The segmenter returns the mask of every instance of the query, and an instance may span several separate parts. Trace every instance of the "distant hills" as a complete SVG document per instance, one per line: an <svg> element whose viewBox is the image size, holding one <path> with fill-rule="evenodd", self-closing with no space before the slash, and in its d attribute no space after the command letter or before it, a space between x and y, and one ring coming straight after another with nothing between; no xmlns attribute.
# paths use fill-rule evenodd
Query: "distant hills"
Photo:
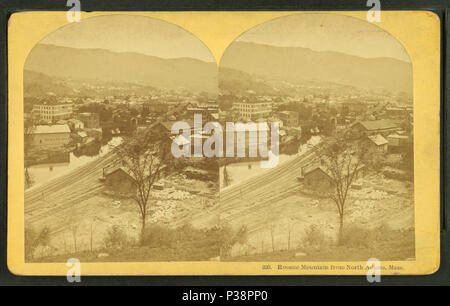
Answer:
<svg viewBox="0 0 450 306"><path fill-rule="evenodd" d="M319 51L297 47L278 47L239 41L231 44L223 55L220 65L219 74L216 64L190 58L167 59L135 53L117 52L101 49L80 49L43 44L36 45L25 62L24 81L25 96L42 95L47 94L85 96L127 93L146 94L150 90L186 90L190 92L207 92L214 95L219 91L228 94L243 94L250 92L267 95L314 94L319 90L337 93L350 92L354 89L383 90L406 93L412 96L412 64L400 60L389 58L364 58L337 52Z"/></svg>
<svg viewBox="0 0 450 306"><path fill-rule="evenodd" d="M285 81L295 84L300 84L306 81L325 82L346 85L372 90L402 91L412 95L412 67L411 63L391 58L364 58L337 52L321 51L314 51L310 49L298 47L279 47L238 41L231 44L223 56L220 63L221 69L228 68L241 71L251 75L264 78L268 80ZM229 74L229 71L224 73Z"/></svg>
<svg viewBox="0 0 450 306"><path fill-rule="evenodd" d="M299 82L288 82L247 73L236 69L221 67L219 70L219 89L221 94L228 95L243 95L245 96L254 94L258 95L279 96L300 96L315 95L319 94L324 95L351 95L361 93L361 89L349 85L345 85L329 82L325 82L306 80Z"/></svg>
<svg viewBox="0 0 450 306"><path fill-rule="evenodd" d="M228 68L219 68L219 88L221 93L226 94L233 94L244 95L250 91L254 92L261 95L270 95L281 94L268 82L251 75L242 71Z"/></svg>
<svg viewBox="0 0 450 306"><path fill-rule="evenodd" d="M32 50L25 63L25 70L43 74L47 77L54 78L97 82L132 83L144 86L150 86L166 90L187 90L193 92L204 92L217 93L217 68L216 63L210 63L190 58L167 59L135 53L122 53L101 49L80 49L43 44L38 44ZM33 80L33 76L27 79Z"/></svg>
<svg viewBox="0 0 450 306"><path fill-rule="evenodd" d="M87 82L84 80L75 80L67 78L57 77L51 77L42 73L29 70L24 70L24 97L31 97L52 95L61 96L84 97L103 97L111 95L121 95L126 94L143 95L147 95L151 92L157 92L161 91L156 88L149 86L137 84L121 82L121 83L96 81Z"/></svg>

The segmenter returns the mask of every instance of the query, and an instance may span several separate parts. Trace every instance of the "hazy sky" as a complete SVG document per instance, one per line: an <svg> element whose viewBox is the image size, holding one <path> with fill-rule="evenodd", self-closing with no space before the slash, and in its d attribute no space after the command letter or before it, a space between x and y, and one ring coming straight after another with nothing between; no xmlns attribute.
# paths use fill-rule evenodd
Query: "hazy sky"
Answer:
<svg viewBox="0 0 450 306"><path fill-rule="evenodd" d="M214 58L207 47L198 39L194 35L175 25L161 20L147 17L126 15L110 15L83 19L78 23L72 23L57 30L43 39L40 43L52 44L77 48L98 48L107 49L118 52L134 52L166 58L190 57L214 63ZM255 27L242 34L237 40L254 42L278 46L291 46L304 47L319 51L335 51L363 57L390 57L410 62L408 55L400 43L389 34L375 25L368 22L351 17L333 14L312 14L299 14L281 17L269 21Z"/></svg>
<svg viewBox="0 0 450 306"><path fill-rule="evenodd" d="M100 48L118 52L135 52L165 58L172 58L189 57L211 62L215 62L214 58L207 47L198 39L194 35L175 25L161 20L147 17L119 15L104 16L82 19L80 23L72 23L57 30L40 41L40 43L51 44L62 46L78 48Z"/></svg>
<svg viewBox="0 0 450 306"><path fill-rule="evenodd" d="M318 51L336 51L368 58L379 57L390 57L410 62L408 55L401 44L389 34L377 26L366 21L346 16L331 14L315 14L299 14L276 18L253 28L241 35L237 40L259 43L278 46L289 46L309 48Z"/></svg>

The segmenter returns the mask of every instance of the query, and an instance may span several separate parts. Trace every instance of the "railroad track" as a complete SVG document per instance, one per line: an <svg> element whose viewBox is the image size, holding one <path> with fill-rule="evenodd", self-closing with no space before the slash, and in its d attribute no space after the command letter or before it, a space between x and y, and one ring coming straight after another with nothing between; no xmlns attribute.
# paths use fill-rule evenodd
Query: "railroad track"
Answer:
<svg viewBox="0 0 450 306"><path fill-rule="evenodd" d="M103 187L102 183L98 180L102 174L103 167L108 167L114 162L114 155L110 153L106 155L88 163L62 176L55 178L43 184L25 192L24 202L25 214L25 221L27 226L33 226L36 224L52 224L52 227L59 227L58 223L63 223L72 210L76 209L79 210L83 208L82 201L98 193Z"/></svg>
<svg viewBox="0 0 450 306"><path fill-rule="evenodd" d="M246 225L250 233L263 226L269 209L275 212L279 209L282 209L280 201L297 192L299 187L299 183L297 179L300 174L301 167L309 164L316 156L314 152L307 152L299 156L296 156L284 162L273 169L269 169L258 175L257 175L220 191L220 203L215 211L202 212L193 217L199 224L204 219L210 218L212 213L217 214L220 223L224 223L232 225Z"/></svg>

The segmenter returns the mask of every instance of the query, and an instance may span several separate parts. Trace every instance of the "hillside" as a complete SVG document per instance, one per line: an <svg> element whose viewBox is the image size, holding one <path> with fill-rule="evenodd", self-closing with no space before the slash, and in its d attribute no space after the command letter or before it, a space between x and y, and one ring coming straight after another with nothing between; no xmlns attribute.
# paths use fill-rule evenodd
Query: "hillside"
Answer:
<svg viewBox="0 0 450 306"><path fill-rule="evenodd" d="M222 94L245 94L252 91L258 94L264 95L268 95L281 94L263 79L254 77L247 73L238 70L227 68L222 68L222 66L219 70L219 88Z"/></svg>
<svg viewBox="0 0 450 306"><path fill-rule="evenodd" d="M42 44L38 44L33 48L26 61L24 69L44 74L50 77L62 78L74 80L95 81L122 83L132 83L154 87L166 90L187 90L193 92L205 91L212 93L217 93L217 68L215 63L210 63L195 59L189 58L166 59L135 53L121 53L100 49L79 49Z"/></svg>
<svg viewBox="0 0 450 306"><path fill-rule="evenodd" d="M159 92L159 90L150 86L130 83L106 82L96 81L86 82L83 80L74 80L67 78L51 77L45 74L29 70L24 70L24 97L32 97L53 95L60 96L83 97L103 97L111 95L121 95L125 94L134 95L147 95L151 93Z"/></svg>
<svg viewBox="0 0 450 306"><path fill-rule="evenodd" d="M355 87L348 85L344 85L330 82L320 81L303 80L298 82L289 82L271 79L270 77L263 77L238 70L224 67L219 67L219 87L221 94L226 95L230 94L235 95L243 95L245 96L250 94L263 95L288 96L299 96L314 95L318 93L325 95L335 94L339 95L350 94L356 94L362 91Z"/></svg>
<svg viewBox="0 0 450 306"><path fill-rule="evenodd" d="M321 52L299 47L278 47L253 43L237 41L230 45L221 60L220 67L224 67L242 71L249 74L273 80L290 82L296 84L306 81L328 82L358 87L363 89L378 90L401 91L412 94L412 64L392 58L364 58L337 52Z"/></svg>

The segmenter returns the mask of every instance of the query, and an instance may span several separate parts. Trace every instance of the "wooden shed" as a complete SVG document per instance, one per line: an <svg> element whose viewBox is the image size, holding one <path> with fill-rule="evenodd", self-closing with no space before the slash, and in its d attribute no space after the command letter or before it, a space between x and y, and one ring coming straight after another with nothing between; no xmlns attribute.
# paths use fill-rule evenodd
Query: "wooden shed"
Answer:
<svg viewBox="0 0 450 306"><path fill-rule="evenodd" d="M105 185L118 192L125 193L136 193L136 188L135 181L131 175L122 167L118 167L104 173L104 179Z"/></svg>

